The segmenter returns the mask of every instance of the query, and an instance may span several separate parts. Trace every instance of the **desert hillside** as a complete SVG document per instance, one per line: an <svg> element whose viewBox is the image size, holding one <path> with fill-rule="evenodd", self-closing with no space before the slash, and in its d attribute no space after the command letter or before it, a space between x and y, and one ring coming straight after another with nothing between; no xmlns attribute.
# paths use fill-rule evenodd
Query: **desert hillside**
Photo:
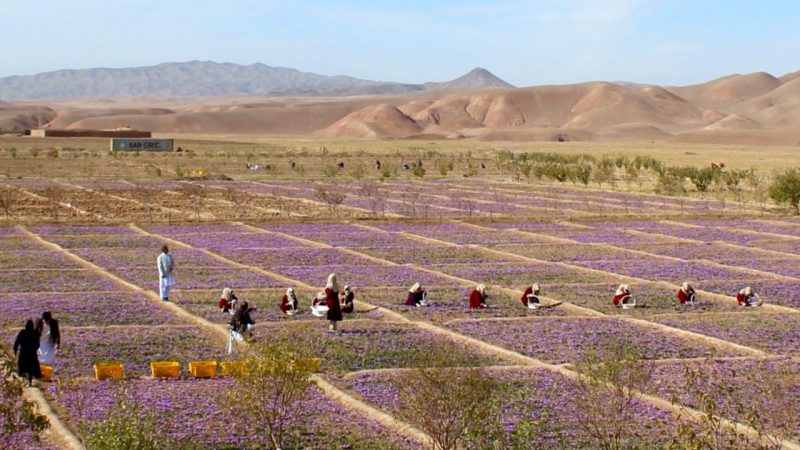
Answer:
<svg viewBox="0 0 800 450"><path fill-rule="evenodd" d="M413 92L337 97L282 96L261 95L198 97L128 97L18 102L4 98L0 105L0 129L42 127L65 129L102 129L129 127L164 133L202 133L305 136L332 139L468 138L482 140L571 140L575 141L640 140L771 145L800 145L800 77L797 72L778 77L765 73L726 76L704 83L681 87L602 82L513 88L484 69L477 69L464 76L446 83L426 83Z"/></svg>

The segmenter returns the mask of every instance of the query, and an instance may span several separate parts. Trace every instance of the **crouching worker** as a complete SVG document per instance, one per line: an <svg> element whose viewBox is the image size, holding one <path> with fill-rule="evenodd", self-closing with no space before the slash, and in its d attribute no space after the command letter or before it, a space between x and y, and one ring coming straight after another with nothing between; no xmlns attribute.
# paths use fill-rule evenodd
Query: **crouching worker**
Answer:
<svg viewBox="0 0 800 450"><path fill-rule="evenodd" d="M327 313L328 309L326 302L326 297L325 292L320 291L322 292L318 292L311 302L311 311L314 316L319 317L325 317Z"/></svg>
<svg viewBox="0 0 800 450"><path fill-rule="evenodd" d="M294 289L290 287L283 296L280 303L280 309L284 314L289 316L293 315L297 312L298 308L298 301Z"/></svg>
<svg viewBox="0 0 800 450"><path fill-rule="evenodd" d="M469 309L480 309L488 307L487 303L488 295L486 291L486 286L483 284L479 284L472 292L469 298Z"/></svg>
<svg viewBox="0 0 800 450"><path fill-rule="evenodd" d="M636 306L636 302L627 284L621 284L616 291L613 300L613 304L618 307L625 309L632 308Z"/></svg>
<svg viewBox="0 0 800 450"><path fill-rule="evenodd" d="M228 354L232 353L236 343L244 341L247 338L252 336L252 331L255 324L250 313L256 310L254 308L250 308L248 302L243 302L236 310L229 324Z"/></svg>
<svg viewBox="0 0 800 450"><path fill-rule="evenodd" d="M219 307L221 312L233 314L235 312L238 299L231 288L227 287L223 289L223 290L220 298L218 302Z"/></svg>
<svg viewBox="0 0 800 450"><path fill-rule="evenodd" d="M523 305L530 309L538 309L541 305L539 297L540 287L538 283L534 283L533 285L527 287L522 296L521 301Z"/></svg>
<svg viewBox="0 0 800 450"><path fill-rule="evenodd" d="M341 309L343 313L354 313L354 293L351 289L349 285L345 285L344 290L340 295Z"/></svg>
<svg viewBox="0 0 800 450"><path fill-rule="evenodd" d="M737 302L740 306L751 307L756 307L761 306L763 302L758 295L753 290L749 285L739 291L737 295Z"/></svg>
<svg viewBox="0 0 800 450"><path fill-rule="evenodd" d="M420 307L426 305L426 299L427 295L425 290L421 286L419 282L416 282L410 287L405 305L409 306Z"/></svg>
<svg viewBox="0 0 800 450"><path fill-rule="evenodd" d="M688 282L684 282L681 286L677 293L677 297L681 305L696 305L696 294L694 289Z"/></svg>

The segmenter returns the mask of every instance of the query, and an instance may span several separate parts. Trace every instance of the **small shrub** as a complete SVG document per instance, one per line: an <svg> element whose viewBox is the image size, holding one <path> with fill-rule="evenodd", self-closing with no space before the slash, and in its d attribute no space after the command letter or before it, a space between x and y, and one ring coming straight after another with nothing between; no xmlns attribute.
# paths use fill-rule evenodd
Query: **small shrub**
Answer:
<svg viewBox="0 0 800 450"><path fill-rule="evenodd" d="M0 344L0 442L14 442L16 437L21 433L28 432L32 434L33 440L38 441L40 434L50 426L47 418L39 413L37 405L33 402L23 398L25 381L16 374L15 366L7 355L11 354L10 349Z"/></svg>
<svg viewBox="0 0 800 450"><path fill-rule="evenodd" d="M790 169L777 176L769 186L768 191L770 198L780 204L784 204L794 209L795 214L800 214L800 173L795 169Z"/></svg>
<svg viewBox="0 0 800 450"><path fill-rule="evenodd" d="M114 399L114 403L105 419L98 421L85 421L81 424L84 431L84 439L87 450L155 450L167 448L177 448L162 433L158 427L151 411L143 412L135 398L127 393L124 388L120 388Z"/></svg>

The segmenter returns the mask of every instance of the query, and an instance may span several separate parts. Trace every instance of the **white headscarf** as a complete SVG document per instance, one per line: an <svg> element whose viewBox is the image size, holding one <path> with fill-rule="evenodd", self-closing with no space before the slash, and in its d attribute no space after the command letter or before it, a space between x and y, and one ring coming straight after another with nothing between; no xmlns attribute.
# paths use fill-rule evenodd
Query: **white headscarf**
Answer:
<svg viewBox="0 0 800 450"><path fill-rule="evenodd" d="M477 288L475 289L483 295L485 295L486 287L484 284L478 284Z"/></svg>
<svg viewBox="0 0 800 450"><path fill-rule="evenodd" d="M347 293L349 293L350 289L350 286L349 285L345 285L344 290Z"/></svg>
<svg viewBox="0 0 800 450"><path fill-rule="evenodd" d="M684 282L681 286L681 290L686 293L687 293L691 290L691 286L688 282Z"/></svg>
<svg viewBox="0 0 800 450"><path fill-rule="evenodd" d="M286 294L289 299L293 299L296 298L294 289L291 287L289 287L286 292Z"/></svg>
<svg viewBox="0 0 800 450"><path fill-rule="evenodd" d="M753 295L753 289L749 286L746 287L740 291L741 294L746 295L748 296Z"/></svg>
<svg viewBox="0 0 800 450"><path fill-rule="evenodd" d="M222 298L230 302L232 299L233 291L231 288L227 287L223 289L222 294Z"/></svg>
<svg viewBox="0 0 800 450"><path fill-rule="evenodd" d="M533 283L531 287L534 294L538 292L540 289L540 287L538 283Z"/></svg>
<svg viewBox="0 0 800 450"><path fill-rule="evenodd" d="M629 291L629 286L626 284L620 284L618 288L615 294L615 295L619 295L625 293L623 292Z"/></svg>
<svg viewBox="0 0 800 450"><path fill-rule="evenodd" d="M336 275L335 273L331 273L328 277L326 285L326 289L330 289L335 292L338 292L338 285Z"/></svg>
<svg viewBox="0 0 800 450"><path fill-rule="evenodd" d="M419 282L417 282L413 284L409 290L409 292L413 293L417 293L420 290L421 286Z"/></svg>

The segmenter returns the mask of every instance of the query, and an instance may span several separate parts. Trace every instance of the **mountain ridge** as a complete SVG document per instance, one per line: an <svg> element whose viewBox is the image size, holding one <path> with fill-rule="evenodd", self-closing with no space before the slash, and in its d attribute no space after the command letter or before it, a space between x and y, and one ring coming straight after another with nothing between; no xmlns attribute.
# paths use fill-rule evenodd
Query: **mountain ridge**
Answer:
<svg viewBox="0 0 800 450"><path fill-rule="evenodd" d="M137 97L203 97L243 95L331 97L342 97L360 95L385 95L404 94L442 89L465 89L506 88L512 86L485 69L477 68L462 76L450 81L418 84L367 80L343 75L328 76L284 67L275 67L260 63L245 65L194 60L185 62L171 62L150 66L115 68L66 69L31 75L0 77L0 100L12 101Z"/></svg>

